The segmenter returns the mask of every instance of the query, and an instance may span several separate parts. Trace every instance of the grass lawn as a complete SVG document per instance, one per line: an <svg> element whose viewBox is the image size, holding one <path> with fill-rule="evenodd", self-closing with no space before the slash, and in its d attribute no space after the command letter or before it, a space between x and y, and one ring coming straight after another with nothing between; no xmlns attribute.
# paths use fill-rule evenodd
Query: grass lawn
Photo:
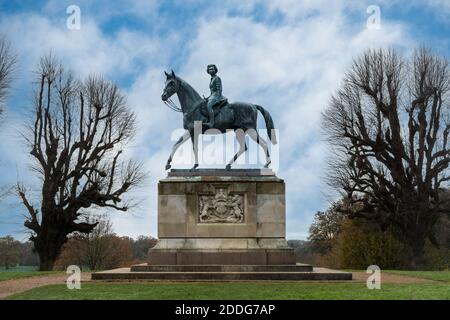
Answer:
<svg viewBox="0 0 450 320"><path fill-rule="evenodd" d="M61 272L41 272L37 271L29 272L1 272L0 270L0 281L10 280L26 278L33 277L44 276L48 275L57 274Z"/></svg>
<svg viewBox="0 0 450 320"><path fill-rule="evenodd" d="M21 267L15 267L7 269L3 268L4 267L0 268L0 281L10 280L17 279L32 277L39 276L43 276L51 274L55 274L59 272L54 271L48 272L41 272L37 271L37 267L19 266Z"/></svg>
<svg viewBox="0 0 450 320"><path fill-rule="evenodd" d="M317 282L254 283L256 282L238 283L149 283L86 283L82 284L81 290L69 290L63 285L52 285L36 288L23 293L10 296L9 299L49 299L53 300L62 299L66 300L77 299L103 300L114 299L135 299L139 300L152 299L156 300L173 299L203 300L212 299L224 300L269 299L356 299L360 300L373 299L400 299L404 300L417 299L443 299L450 300L450 285L446 283L402 284L383 284L381 290L367 290L365 283L349 283L337 282L333 283Z"/></svg>
<svg viewBox="0 0 450 320"><path fill-rule="evenodd" d="M411 271L391 270L385 270L387 271L382 271L384 272L394 274L407 276L420 278L438 281L450 282L450 270L446 271Z"/></svg>
<svg viewBox="0 0 450 320"><path fill-rule="evenodd" d="M0 267L0 272L25 272L34 271L38 271L38 267L36 266L18 266L14 267L10 267L9 269L7 269L4 267Z"/></svg>

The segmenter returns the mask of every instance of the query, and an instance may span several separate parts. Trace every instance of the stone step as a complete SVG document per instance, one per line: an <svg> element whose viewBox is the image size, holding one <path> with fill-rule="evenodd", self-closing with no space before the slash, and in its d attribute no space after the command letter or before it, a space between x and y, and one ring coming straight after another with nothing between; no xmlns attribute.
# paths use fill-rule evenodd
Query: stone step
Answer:
<svg viewBox="0 0 450 320"><path fill-rule="evenodd" d="M130 268L123 268L101 272L92 273L92 280L104 280L108 281L127 280L155 280L159 281L163 280L170 281L245 281L272 280L276 281L283 280L300 281L298 280L308 281L319 280L323 281L334 280L352 280L352 273L320 268L314 268L312 272L132 272Z"/></svg>
<svg viewBox="0 0 450 320"><path fill-rule="evenodd" d="M131 272L313 272L313 266L305 264L287 265L155 265L142 264L138 265L131 266Z"/></svg>

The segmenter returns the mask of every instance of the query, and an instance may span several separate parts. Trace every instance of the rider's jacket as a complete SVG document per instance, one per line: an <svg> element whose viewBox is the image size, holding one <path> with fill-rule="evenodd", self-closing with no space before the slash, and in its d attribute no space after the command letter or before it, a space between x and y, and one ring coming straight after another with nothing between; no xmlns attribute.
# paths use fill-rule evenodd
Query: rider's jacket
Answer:
<svg viewBox="0 0 450 320"><path fill-rule="evenodd" d="M213 106L227 99L222 94L222 84L221 79L219 76L215 75L211 78L210 85L211 96L208 99L208 105Z"/></svg>

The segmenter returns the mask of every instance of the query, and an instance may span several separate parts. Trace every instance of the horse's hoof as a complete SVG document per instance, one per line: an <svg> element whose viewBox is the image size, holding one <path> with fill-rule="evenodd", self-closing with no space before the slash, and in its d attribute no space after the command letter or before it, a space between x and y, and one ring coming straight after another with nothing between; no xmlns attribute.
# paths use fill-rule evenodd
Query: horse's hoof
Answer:
<svg viewBox="0 0 450 320"><path fill-rule="evenodd" d="M196 164L190 169L192 170L196 170L197 169L199 165L197 164Z"/></svg>
<svg viewBox="0 0 450 320"><path fill-rule="evenodd" d="M171 169L171 165L170 164L166 164L165 169L166 170L167 170Z"/></svg>
<svg viewBox="0 0 450 320"><path fill-rule="evenodd" d="M270 167L271 163L271 161L267 163L264 167L266 169L268 169Z"/></svg>
<svg viewBox="0 0 450 320"><path fill-rule="evenodd" d="M231 166L229 163L226 167L226 170L231 170Z"/></svg>

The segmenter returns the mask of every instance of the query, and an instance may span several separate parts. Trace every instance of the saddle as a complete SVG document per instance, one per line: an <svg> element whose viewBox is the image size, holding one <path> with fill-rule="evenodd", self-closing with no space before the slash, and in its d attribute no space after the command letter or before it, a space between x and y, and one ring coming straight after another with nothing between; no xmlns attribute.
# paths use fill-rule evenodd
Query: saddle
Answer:
<svg viewBox="0 0 450 320"><path fill-rule="evenodd" d="M229 105L228 99L225 99L221 101L213 106L214 114L216 118L220 112L222 108L228 107ZM200 109L203 116L208 117L207 105L207 101L205 98L201 103Z"/></svg>
<svg viewBox="0 0 450 320"><path fill-rule="evenodd" d="M215 128L226 127L231 124L234 120L234 110L233 105L228 102L228 99L224 99L215 105L213 107L215 122ZM200 113L204 116L205 120L209 117L207 109L207 101L205 98L200 104Z"/></svg>

